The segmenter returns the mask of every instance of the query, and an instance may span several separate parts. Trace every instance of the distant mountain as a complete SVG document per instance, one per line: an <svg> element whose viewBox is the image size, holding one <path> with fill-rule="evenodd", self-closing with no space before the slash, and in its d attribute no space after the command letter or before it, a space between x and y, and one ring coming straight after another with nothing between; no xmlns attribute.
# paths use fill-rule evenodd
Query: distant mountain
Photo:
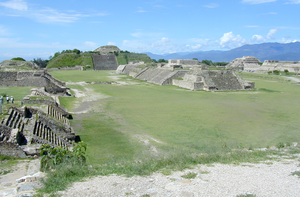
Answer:
<svg viewBox="0 0 300 197"><path fill-rule="evenodd" d="M293 61L300 61L300 42L296 42L290 43L285 44L279 43L264 43L260 44L246 45L227 51L204 51L185 53L177 53L161 55L156 55L148 52L147 55L153 59L189 59L196 58L201 61L205 59L210 60L214 62L229 62L236 58L240 58L244 56L254 56L263 62L265 60Z"/></svg>

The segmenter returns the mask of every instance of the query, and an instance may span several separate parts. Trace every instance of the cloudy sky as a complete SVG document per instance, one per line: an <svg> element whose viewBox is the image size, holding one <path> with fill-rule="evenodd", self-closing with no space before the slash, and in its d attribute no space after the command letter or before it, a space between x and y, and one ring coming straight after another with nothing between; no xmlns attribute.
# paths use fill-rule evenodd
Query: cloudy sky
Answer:
<svg viewBox="0 0 300 197"><path fill-rule="evenodd" d="M285 43L300 41L300 0L233 0L229 1L221 0L210 1L206 0L132 0L97 1L61 0L43 1L39 0L0 0L0 61L19 56L29 60L40 57L46 59L51 55L58 51L77 48L83 51L89 51L104 45L111 44L118 46L121 50L128 50L132 52L151 52L157 54L181 52L217 50L227 50L247 44L255 44L265 42L276 42Z"/></svg>

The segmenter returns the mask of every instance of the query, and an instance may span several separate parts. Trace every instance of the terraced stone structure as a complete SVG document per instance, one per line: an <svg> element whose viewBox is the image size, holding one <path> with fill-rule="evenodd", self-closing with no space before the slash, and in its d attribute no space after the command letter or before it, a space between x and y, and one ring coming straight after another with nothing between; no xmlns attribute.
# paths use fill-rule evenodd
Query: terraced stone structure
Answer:
<svg viewBox="0 0 300 197"><path fill-rule="evenodd" d="M163 65L160 64L158 67L146 67L142 68L136 64L120 65L116 71L116 73L121 74L127 74L135 78L160 85L173 85L185 88L192 90L205 90L209 91L228 90L243 90L250 89L254 88L254 82L248 82L243 80L232 70L207 70L205 66L201 65L194 60L188 61L175 61L170 60L169 64ZM184 62L188 62L190 64L179 64ZM174 65L176 65L176 70Z"/></svg>
<svg viewBox="0 0 300 197"><path fill-rule="evenodd" d="M290 72L294 72L298 73L300 68L300 61L287 61L269 60L265 60L262 65L261 62L256 58L252 56L245 56L242 58L238 58L230 62L226 67L227 69L231 69L244 71L249 72L256 72L265 73L267 72L276 70L284 72L286 70Z"/></svg>
<svg viewBox="0 0 300 197"><path fill-rule="evenodd" d="M45 113L41 110L24 106L25 107L19 108L11 107L6 118L2 119L0 123L0 154L4 155L21 157L25 157L29 155L35 155L39 153L39 149L42 144L48 144L53 147L60 146L70 150L73 146L73 143L77 138L71 127L68 119L59 111L55 108L50 105L49 104L47 113Z"/></svg>
<svg viewBox="0 0 300 197"><path fill-rule="evenodd" d="M91 54L93 59L94 69L97 70L116 70L118 66L117 58L116 57L114 53L114 52L119 53L120 53L121 50L117 47L113 45L105 45L107 46L102 46L93 51L99 53L93 53Z"/></svg>
<svg viewBox="0 0 300 197"><path fill-rule="evenodd" d="M0 86L12 87L16 86L20 87L29 86L44 87L47 92L55 94L60 94L64 95L67 94L67 90L65 82L63 82L51 76L46 70L41 70L43 71L16 71L0 72Z"/></svg>
<svg viewBox="0 0 300 197"><path fill-rule="evenodd" d="M253 56L243 56L245 57L235 59L232 61L227 65L226 66L227 69L231 69L243 71L250 71L258 69L261 65L261 63L258 59Z"/></svg>

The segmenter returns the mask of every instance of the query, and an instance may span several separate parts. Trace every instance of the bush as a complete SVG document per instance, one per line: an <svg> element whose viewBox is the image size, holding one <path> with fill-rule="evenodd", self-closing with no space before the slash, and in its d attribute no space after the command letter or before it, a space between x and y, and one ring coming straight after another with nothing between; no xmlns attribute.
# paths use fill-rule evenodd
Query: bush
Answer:
<svg viewBox="0 0 300 197"><path fill-rule="evenodd" d="M12 58L11 60L23 61L27 61L26 60L20 57L14 57L16 58Z"/></svg>
<svg viewBox="0 0 300 197"><path fill-rule="evenodd" d="M279 75L280 72L278 70L274 70L273 73L273 74L278 75Z"/></svg>
<svg viewBox="0 0 300 197"><path fill-rule="evenodd" d="M42 157L41 160L41 170L46 171L46 170L53 169L57 166L61 164L72 165L80 165L85 164L86 160L86 152L87 144L83 142L79 142L74 146L72 151L67 150L59 146L54 148L47 144L43 144L41 148L40 147L41 152L40 153Z"/></svg>

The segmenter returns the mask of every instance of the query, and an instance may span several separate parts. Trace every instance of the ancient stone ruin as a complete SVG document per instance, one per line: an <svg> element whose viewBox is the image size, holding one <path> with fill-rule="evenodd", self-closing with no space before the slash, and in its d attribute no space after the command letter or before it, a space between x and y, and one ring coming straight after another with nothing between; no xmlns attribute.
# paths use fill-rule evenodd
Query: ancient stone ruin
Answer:
<svg viewBox="0 0 300 197"><path fill-rule="evenodd" d="M116 70L118 66L118 64L116 56L113 54L100 54L94 53L92 54L91 54L93 59L94 69L97 70Z"/></svg>
<svg viewBox="0 0 300 197"><path fill-rule="evenodd" d="M233 69L242 71L245 70L245 71L254 70L258 69L261 65L261 63L258 59L253 56L243 56L245 57L235 59L232 61L227 65L226 66L227 69Z"/></svg>
<svg viewBox="0 0 300 197"><path fill-rule="evenodd" d="M42 87L32 89L32 94L23 98L23 106L19 108L14 107L10 107L7 114L4 119L0 120L0 154L5 155L19 157L26 157L32 155L37 155L42 144L48 144L53 147L60 146L68 149L72 149L74 141L80 141L79 136L75 136L74 132L70 125L69 118L73 117L69 115L68 111L58 104L54 99L57 95L64 96L69 95L68 90L65 86L64 82L60 81L53 77L46 71L31 71L25 72L0 72L0 86L31 86ZM38 106L32 107L27 107L26 104L33 104Z"/></svg>
<svg viewBox="0 0 300 197"><path fill-rule="evenodd" d="M44 87L47 92L54 94L60 94L62 95L69 94L65 83L51 76L46 70L41 70L43 71L18 71L0 72L0 86L12 87L16 86L20 87L29 86Z"/></svg>
<svg viewBox="0 0 300 197"><path fill-rule="evenodd" d="M226 67L227 69L231 69L249 72L259 72L263 73L276 70L284 72L286 70L290 72L294 72L298 73L300 68L300 61L287 61L269 60L265 60L262 65L262 63L256 58L252 56L245 56L242 58L238 58L230 62Z"/></svg>
<svg viewBox="0 0 300 197"><path fill-rule="evenodd" d="M185 88L192 90L204 90L208 91L227 90L239 90L254 89L254 82L248 82L243 80L232 70L208 70L205 65L200 65L199 60L169 60L168 64L160 64L156 67L142 67L141 64L136 64L120 65L116 71L116 73L121 74L127 74L135 78L153 83L160 85L173 85Z"/></svg>
<svg viewBox="0 0 300 197"><path fill-rule="evenodd" d="M68 112L64 110L61 114L62 107L53 103L52 105L48 105L48 109L46 113L38 109L24 106L20 108L12 107L10 108L7 116L0 123L0 154L18 157L25 157L29 155L35 155L39 153L39 149L42 144L48 144L53 147L60 146L70 150L77 137L75 135L67 117Z"/></svg>

